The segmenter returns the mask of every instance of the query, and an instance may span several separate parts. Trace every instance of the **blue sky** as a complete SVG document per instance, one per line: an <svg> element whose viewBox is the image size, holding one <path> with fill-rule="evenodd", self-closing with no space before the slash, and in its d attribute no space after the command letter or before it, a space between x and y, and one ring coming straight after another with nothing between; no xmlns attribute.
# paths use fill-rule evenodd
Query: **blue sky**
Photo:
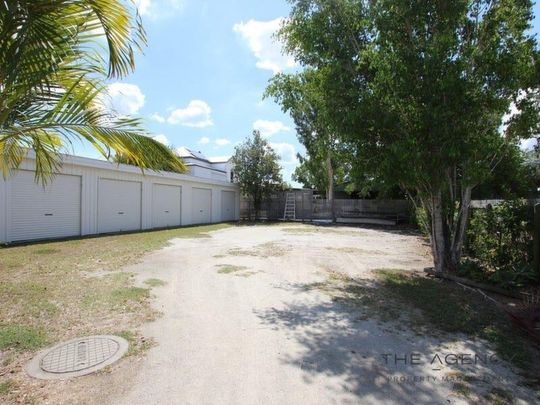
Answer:
<svg viewBox="0 0 540 405"><path fill-rule="evenodd" d="M296 138L293 123L272 100L262 100L262 95L269 79L275 73L294 69L294 62L280 54L280 47L271 38L271 34L279 25L279 19L288 15L290 5L284 0L136 0L148 35L148 46L143 55L138 55L136 72L119 82L111 83L109 90L112 103L119 113L136 115L144 119L147 129L160 140L178 147L183 146L201 151L209 157L231 156L235 145L249 136L254 128L259 128L280 155L285 180L290 182L296 163L296 152L304 151ZM540 33L540 5L535 6L535 32ZM80 148L76 153L97 158L97 153L87 148Z"/></svg>

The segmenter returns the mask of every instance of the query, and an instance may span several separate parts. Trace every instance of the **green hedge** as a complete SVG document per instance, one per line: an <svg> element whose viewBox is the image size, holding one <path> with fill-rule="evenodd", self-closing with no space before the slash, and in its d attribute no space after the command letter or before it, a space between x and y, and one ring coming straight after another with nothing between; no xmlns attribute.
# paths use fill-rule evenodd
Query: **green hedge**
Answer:
<svg viewBox="0 0 540 405"><path fill-rule="evenodd" d="M460 275L479 281L487 281L507 289L522 288L538 282L538 276L533 266L533 208L525 202L520 200L509 200L491 208L472 210L470 224L468 229L466 251L470 259L464 261L460 270Z"/></svg>

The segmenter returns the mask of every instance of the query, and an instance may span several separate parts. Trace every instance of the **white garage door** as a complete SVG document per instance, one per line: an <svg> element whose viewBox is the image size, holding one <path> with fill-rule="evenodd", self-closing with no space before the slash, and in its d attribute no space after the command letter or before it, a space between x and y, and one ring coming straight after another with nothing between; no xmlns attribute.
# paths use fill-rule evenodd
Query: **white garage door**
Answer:
<svg viewBox="0 0 540 405"><path fill-rule="evenodd" d="M212 190L208 189L192 188L192 219L194 224L209 223L211 222L211 214L212 194Z"/></svg>
<svg viewBox="0 0 540 405"><path fill-rule="evenodd" d="M231 191L222 191L221 194L222 199L221 200L221 211L222 221L233 221L236 219L235 210L235 192Z"/></svg>
<svg viewBox="0 0 540 405"><path fill-rule="evenodd" d="M153 187L152 208L153 213L153 227L156 228L172 227L181 225L181 187L168 185L154 184Z"/></svg>
<svg viewBox="0 0 540 405"><path fill-rule="evenodd" d="M11 181L11 225L9 231L10 240L15 241L76 236L80 235L81 211L81 176L56 175L52 181L44 187L34 181L34 172L21 170L16 172Z"/></svg>
<svg viewBox="0 0 540 405"><path fill-rule="evenodd" d="M99 179L98 192L98 233L105 233L136 230L141 229L141 182L124 181L105 179Z"/></svg>

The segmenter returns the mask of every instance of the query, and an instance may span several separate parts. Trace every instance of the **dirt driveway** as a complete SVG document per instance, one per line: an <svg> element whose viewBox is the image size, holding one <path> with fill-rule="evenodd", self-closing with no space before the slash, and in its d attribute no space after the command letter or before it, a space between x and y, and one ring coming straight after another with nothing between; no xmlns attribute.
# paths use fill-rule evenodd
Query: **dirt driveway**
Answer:
<svg viewBox="0 0 540 405"><path fill-rule="evenodd" d="M154 338L157 344L138 362L108 376L108 387L92 394L98 402L133 404L318 404L341 403L466 403L465 399L456 393L455 370L447 365L436 367L429 363L399 359L412 353L434 353L484 350L478 342L467 341L443 346L434 338L421 338L408 329L399 330L364 316L334 300L321 289L307 287L321 285L334 273L369 279L374 269L391 268L407 271L421 270L430 265L429 250L418 236L396 231L340 227L316 227L284 224L280 225L237 227L214 232L210 238L173 240L170 246L147 256L143 262L126 270L136 273L140 283L152 277L167 283L154 289L156 307L164 315L141 330L144 335ZM506 383L511 386L517 378L501 365L489 369L510 378Z"/></svg>

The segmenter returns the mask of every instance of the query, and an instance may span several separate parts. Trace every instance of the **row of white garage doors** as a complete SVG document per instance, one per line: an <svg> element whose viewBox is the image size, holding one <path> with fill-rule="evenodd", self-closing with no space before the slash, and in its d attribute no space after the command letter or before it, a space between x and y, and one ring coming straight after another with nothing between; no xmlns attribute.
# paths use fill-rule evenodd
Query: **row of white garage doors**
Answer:
<svg viewBox="0 0 540 405"><path fill-rule="evenodd" d="M81 213L82 177L74 175L57 175L52 183L44 187L35 183L33 172L20 170L11 180L11 200L10 240L14 241L75 236L81 234ZM100 178L98 182L97 199L97 233L108 233L139 230L142 228L142 182ZM153 183L152 188L152 228L174 227L182 225L182 186ZM191 209L191 224L212 223L212 189L192 187ZM235 191L221 191L221 221L231 221L235 219Z"/></svg>

